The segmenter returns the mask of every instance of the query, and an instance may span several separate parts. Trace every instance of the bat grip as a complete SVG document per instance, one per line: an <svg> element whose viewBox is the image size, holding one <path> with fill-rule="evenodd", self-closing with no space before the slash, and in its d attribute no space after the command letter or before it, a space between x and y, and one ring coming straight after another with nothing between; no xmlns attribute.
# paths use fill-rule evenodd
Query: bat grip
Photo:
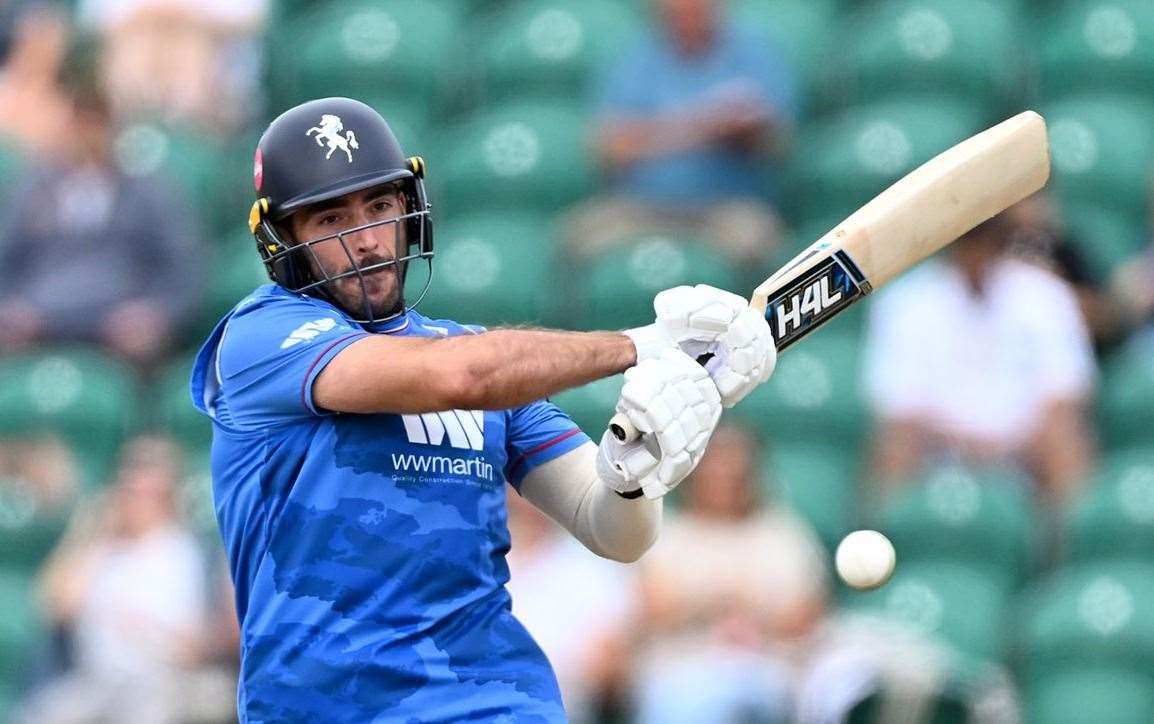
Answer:
<svg viewBox="0 0 1154 724"><path fill-rule="evenodd" d="M609 423L608 428L612 435L619 441L623 443L631 442L636 440L641 437L641 432L631 423L626 415L622 413L615 413ZM714 353L710 352L706 352L697 356L696 360L700 365L705 366L708 361L714 357Z"/></svg>

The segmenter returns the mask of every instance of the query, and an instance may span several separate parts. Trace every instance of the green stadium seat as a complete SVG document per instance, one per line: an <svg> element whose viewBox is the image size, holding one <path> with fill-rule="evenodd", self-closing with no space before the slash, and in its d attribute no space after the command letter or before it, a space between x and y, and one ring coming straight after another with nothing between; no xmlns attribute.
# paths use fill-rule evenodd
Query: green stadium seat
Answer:
<svg viewBox="0 0 1154 724"><path fill-rule="evenodd" d="M229 240L213 251L212 273L208 277L198 321L198 334L193 337L198 344L219 319L242 299L259 286L270 282L256 248L254 238L246 227L230 236Z"/></svg>
<svg viewBox="0 0 1154 724"><path fill-rule="evenodd" d="M15 143L0 137L0 204L5 203L21 179L25 164L25 158Z"/></svg>
<svg viewBox="0 0 1154 724"><path fill-rule="evenodd" d="M183 200L190 222L201 222L196 231L214 240L223 223L242 223L246 218L253 194L251 182L254 146L239 154L228 151L225 143L219 138L206 134L153 122L142 122L127 126L118 135L115 146L117 158L121 167L130 175L156 175L175 191L184 194Z"/></svg>
<svg viewBox="0 0 1154 724"><path fill-rule="evenodd" d="M488 213L460 216L437 227L434 282L426 299L420 306L422 312L435 318L451 318L462 322L489 326L524 323L543 325L554 320L551 311L555 296L553 281L550 277L554 253L549 224L544 218L525 214Z"/></svg>
<svg viewBox="0 0 1154 724"><path fill-rule="evenodd" d="M733 410L734 414L772 443L780 446L819 443L841 447L849 455L860 450L867 426L865 405L860 389L860 339L855 330L838 318L806 337L804 343L792 347L779 359L776 371L767 383L761 386Z"/></svg>
<svg viewBox="0 0 1154 724"><path fill-rule="evenodd" d="M985 124L981 112L972 105L938 99L927 102L924 97L906 97L878 103L853 107L836 117L812 124L799 132L793 152L794 162L789 174L788 204L794 219L844 218L907 172L983 128Z"/></svg>
<svg viewBox="0 0 1154 724"><path fill-rule="evenodd" d="M1082 96L1045 104L1039 110L1047 120L1052 154L1052 174L1050 186L1064 204L1089 204L1109 209L1136 224L1144 223L1151 178L1151 160L1154 156L1154 126L1149 122L1154 115L1154 99L1116 96Z"/></svg>
<svg viewBox="0 0 1154 724"><path fill-rule="evenodd" d="M481 94L486 102L531 96L571 99L588 97L591 82L596 80L596 72L609 56L625 47L643 29L642 16L637 7L614 0L583 0L577 3L560 0L526 0L508 4L485 19L477 64Z"/></svg>
<svg viewBox="0 0 1154 724"><path fill-rule="evenodd" d="M1017 630L1021 631L1021 676L1032 721L1060 724L1110 724L1150 720L1154 715L1154 566L1146 562L1077 565L1061 569L1052 577L1038 584L1022 598Z"/></svg>
<svg viewBox="0 0 1154 724"><path fill-rule="evenodd" d="M219 166L201 180L202 186L198 196L208 205L193 210L205 218L202 230L209 246L218 248L238 234L248 229L248 218L255 195L254 182L254 155L260 138L259 131L250 131L224 140L220 145L221 153L218 159Z"/></svg>
<svg viewBox="0 0 1154 724"><path fill-rule="evenodd" d="M1092 278L1103 284L1107 284L1112 274L1123 263L1145 248L1148 242L1147 232L1144 225L1134 220L1133 215L1103 205L1070 202L1062 205L1061 214L1073 243L1084 258Z"/></svg>
<svg viewBox="0 0 1154 724"><path fill-rule="evenodd" d="M1070 506L1065 535L1066 557L1072 563L1117 560L1154 560L1154 448L1146 447L1108 456L1077 501Z"/></svg>
<svg viewBox="0 0 1154 724"><path fill-rule="evenodd" d="M1154 88L1151 83L1154 73L1154 5L1146 0L1076 0L1068 3L1045 27L1045 31L1040 37L1038 56L1038 90L1043 98L1055 98L1085 92L1108 92L1133 93L1154 100Z"/></svg>
<svg viewBox="0 0 1154 724"><path fill-rule="evenodd" d="M1027 687L1024 693L1027 721L1049 724L1127 724L1154 720L1154 685L1149 674L1113 666L1075 666L1069 671L1055 674Z"/></svg>
<svg viewBox="0 0 1154 724"><path fill-rule="evenodd" d="M741 289L739 273L732 263L697 239L647 234L602 252L585 262L579 273L578 288L572 296L574 303L566 306L565 312L576 326L583 329L621 329L648 324L654 321L653 298L661 290L684 284L707 284L724 289Z"/></svg>
<svg viewBox="0 0 1154 724"><path fill-rule="evenodd" d="M48 510L33 496L21 488L0 479L0 571L20 572L29 575L33 575L56 545L67 526L70 509Z"/></svg>
<svg viewBox="0 0 1154 724"><path fill-rule="evenodd" d="M625 379L618 374L555 395L550 399L570 416L579 427L595 440L600 440L602 434L614 412L614 408Z"/></svg>
<svg viewBox="0 0 1154 724"><path fill-rule="evenodd" d="M861 613L868 613L905 625L922 634L948 644L963 655L981 660L1003 661L1007 654L1007 595L997 581L991 580L981 570L942 561L917 561L908 563L899 558L894 577L879 589L869 592L851 591L844 596L844 603L849 609Z"/></svg>
<svg viewBox="0 0 1154 724"><path fill-rule="evenodd" d="M840 37L846 50L845 66L849 73L847 88L851 102L871 102L911 93L936 94L960 99L979 109L989 109L992 114L999 115L1015 100L1022 74L1015 12L1002 3L985 0L887 0L864 6L850 17L842 28Z"/></svg>
<svg viewBox="0 0 1154 724"><path fill-rule="evenodd" d="M408 100L393 96L360 95L358 99L377 110L386 121L401 145L403 151L407 156L420 155L430 161L429 153L435 151L428 143L429 129L434 123L428 104L418 99Z"/></svg>
<svg viewBox="0 0 1154 724"><path fill-rule="evenodd" d="M1000 469L984 470L947 466L934 469L910 481L884 501L877 525L893 542L900 561L951 562L982 571L987 580L996 582L1006 591L1014 590L1029 576L1034 562L1035 525L1029 478L1015 471Z"/></svg>
<svg viewBox="0 0 1154 724"><path fill-rule="evenodd" d="M1109 450L1154 446L1154 344L1148 337L1136 339L1115 353L1103 363L1102 382L1097 400L1097 419L1103 444Z"/></svg>
<svg viewBox="0 0 1154 724"><path fill-rule="evenodd" d="M276 107L286 107L306 100L328 96L379 97L386 91L403 98L425 98L442 107L447 103L460 75L457 51L460 47L462 13L453 3L422 0L391 0L387 3L371 0L327 3L296 17L283 32L285 36L269 44L269 64L283 64L281 83L289 97L274 99Z"/></svg>
<svg viewBox="0 0 1154 724"><path fill-rule="evenodd" d="M83 467L84 481L90 485L102 483L114 464L119 447L133 421L136 401L136 381L131 371L120 363L94 350L75 348L29 354L0 360L0 379L5 381L0 387L0 436L22 437L43 432L56 432L77 454Z"/></svg>
<svg viewBox="0 0 1154 724"><path fill-rule="evenodd" d="M743 27L762 32L773 40L799 76L800 86L799 104L802 115L806 115L822 102L822 92L828 82L826 75L830 71L829 53L832 43L831 32L838 10L838 0L740 0L731 3L733 20Z"/></svg>
<svg viewBox="0 0 1154 724"><path fill-rule="evenodd" d="M439 149L440 161L430 164L436 171L431 177L435 204L440 208L447 207L452 214L498 207L553 215L587 194L592 188L592 167L587 137L587 115L574 106L558 103L524 101L481 112L444 131Z"/></svg>
<svg viewBox="0 0 1154 724"><path fill-rule="evenodd" d="M188 455L197 456L206 455L212 443L212 425L210 420L193 406L190 391L190 379L194 356L187 356L172 363L160 374L150 398L158 403L155 412L160 429L172 437Z"/></svg>
<svg viewBox="0 0 1154 724"><path fill-rule="evenodd" d="M35 583L31 576L0 570L0 611L5 612L0 618L0 689L12 687L26 675L28 659L35 645L43 639L44 625L35 595Z"/></svg>
<svg viewBox="0 0 1154 724"><path fill-rule="evenodd" d="M803 517L811 525L827 548L832 551L840 540L854 528L857 507L861 460L856 453L831 445L820 443L797 443L777 445L771 442L766 453L763 478L767 491L766 499L781 502Z"/></svg>

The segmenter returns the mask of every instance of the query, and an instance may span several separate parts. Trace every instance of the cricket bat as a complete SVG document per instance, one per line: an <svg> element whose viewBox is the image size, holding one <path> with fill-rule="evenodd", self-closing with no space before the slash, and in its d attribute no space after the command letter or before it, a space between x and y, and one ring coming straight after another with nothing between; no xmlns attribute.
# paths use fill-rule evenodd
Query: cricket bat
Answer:
<svg viewBox="0 0 1154 724"><path fill-rule="evenodd" d="M1043 187L1051 171L1045 120L1034 111L1025 111L952 147L907 174L792 259L753 290L750 304L765 315L779 354L860 299L977 226ZM624 415L614 415L609 428L620 441L635 439L640 433Z"/></svg>

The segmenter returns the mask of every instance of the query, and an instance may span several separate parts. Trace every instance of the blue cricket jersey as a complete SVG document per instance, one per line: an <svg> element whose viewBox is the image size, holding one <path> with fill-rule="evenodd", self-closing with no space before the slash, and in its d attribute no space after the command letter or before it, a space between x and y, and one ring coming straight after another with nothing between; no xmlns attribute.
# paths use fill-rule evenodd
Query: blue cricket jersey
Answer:
<svg viewBox="0 0 1154 724"><path fill-rule="evenodd" d="M503 484L517 485L534 467L576 448L588 439L561 410L544 401L505 411L449 411L419 415L327 413L314 407L311 390L318 373L345 347L371 333L413 336L469 334L480 330L410 312L389 323L365 328L325 301L266 284L244 299L219 323L199 353L191 380L195 405L213 419L212 466L216 514L229 557L241 627L242 656L238 701L241 722L436 722L479 721L554 722L565 720L557 683L545 655L511 612L505 554L509 547Z"/></svg>

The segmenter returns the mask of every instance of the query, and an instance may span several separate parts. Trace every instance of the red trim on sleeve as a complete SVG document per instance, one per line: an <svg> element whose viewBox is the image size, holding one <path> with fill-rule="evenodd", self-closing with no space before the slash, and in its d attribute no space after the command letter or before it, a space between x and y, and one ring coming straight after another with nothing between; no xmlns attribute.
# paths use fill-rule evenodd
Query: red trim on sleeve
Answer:
<svg viewBox="0 0 1154 724"><path fill-rule="evenodd" d="M300 395L301 402L305 409L315 413L315 408L310 404L306 396L313 371L320 362L334 347L351 338L363 336L369 336L364 332L356 332L339 338L326 347L314 360L302 380Z"/></svg>
<svg viewBox="0 0 1154 724"><path fill-rule="evenodd" d="M580 428L576 427L564 433L563 433L552 439L538 445L522 453L508 469L511 477L516 469L527 460L530 456L543 451L581 432Z"/></svg>

